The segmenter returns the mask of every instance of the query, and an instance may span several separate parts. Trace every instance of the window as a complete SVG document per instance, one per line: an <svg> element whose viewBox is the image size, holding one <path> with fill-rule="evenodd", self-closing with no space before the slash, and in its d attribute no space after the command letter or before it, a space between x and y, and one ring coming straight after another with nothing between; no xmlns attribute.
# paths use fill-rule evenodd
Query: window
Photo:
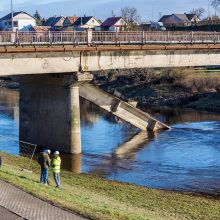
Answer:
<svg viewBox="0 0 220 220"><path fill-rule="evenodd" d="M18 21L14 21L14 23L13 21L14 27L18 27Z"/></svg>

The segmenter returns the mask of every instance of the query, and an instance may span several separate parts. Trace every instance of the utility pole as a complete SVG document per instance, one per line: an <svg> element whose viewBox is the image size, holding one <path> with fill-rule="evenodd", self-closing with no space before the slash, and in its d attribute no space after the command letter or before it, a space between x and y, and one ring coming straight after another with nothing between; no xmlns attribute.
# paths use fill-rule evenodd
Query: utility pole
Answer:
<svg viewBox="0 0 220 220"><path fill-rule="evenodd" d="M208 0L208 17L210 20L210 0Z"/></svg>
<svg viewBox="0 0 220 220"><path fill-rule="evenodd" d="M210 7L210 0L208 0L208 28L209 32L211 28L210 26L211 20Z"/></svg>
<svg viewBox="0 0 220 220"><path fill-rule="evenodd" d="M14 21L13 16L14 18L13 11L13 0L11 0L11 23L12 33L14 29Z"/></svg>

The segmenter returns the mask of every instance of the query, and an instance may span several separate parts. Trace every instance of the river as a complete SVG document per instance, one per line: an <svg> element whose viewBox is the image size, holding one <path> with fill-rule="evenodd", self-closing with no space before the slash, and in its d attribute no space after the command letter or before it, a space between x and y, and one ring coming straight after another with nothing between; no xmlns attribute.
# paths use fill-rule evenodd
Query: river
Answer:
<svg viewBox="0 0 220 220"><path fill-rule="evenodd" d="M155 133L138 133L138 130L120 121L91 104L81 99L82 148L83 152L82 156L62 155L64 169L79 173L88 173L98 175L109 179L141 185L153 188L183 191L193 191L220 194L220 114L176 109L150 109L149 111L156 117L172 126L172 130ZM0 91L0 150L15 155L19 155L19 140L18 136L19 120L19 91L1 88ZM118 149L123 149L122 154L114 156ZM132 149L128 148L132 145Z"/></svg>

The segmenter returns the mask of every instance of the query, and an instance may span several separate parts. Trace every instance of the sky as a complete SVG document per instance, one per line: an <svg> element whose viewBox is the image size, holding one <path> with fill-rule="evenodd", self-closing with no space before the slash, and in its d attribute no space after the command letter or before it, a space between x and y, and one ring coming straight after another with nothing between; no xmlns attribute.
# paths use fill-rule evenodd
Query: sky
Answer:
<svg viewBox="0 0 220 220"><path fill-rule="evenodd" d="M31 0L13 0L13 7L14 11L25 11L30 14L33 15L36 10L38 10L41 16L46 18L50 16L58 15L70 15L68 16L76 15L80 16L87 15L87 16L92 15L102 20L107 17L112 16L112 11L116 16L120 16L120 9L126 6L133 6L137 8L143 22L151 20L157 21L159 18L159 14L164 14L181 13L188 12L192 9L202 7L206 10L206 17L208 14L208 7L213 14L213 10L211 6L209 7L211 0L80 0ZM10 13L11 7L11 0L0 0L0 17Z"/></svg>

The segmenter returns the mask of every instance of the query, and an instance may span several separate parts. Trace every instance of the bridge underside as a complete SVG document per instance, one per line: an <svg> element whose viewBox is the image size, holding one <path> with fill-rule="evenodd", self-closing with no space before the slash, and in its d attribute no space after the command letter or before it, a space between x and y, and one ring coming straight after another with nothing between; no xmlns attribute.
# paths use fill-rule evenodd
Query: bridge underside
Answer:
<svg viewBox="0 0 220 220"><path fill-rule="evenodd" d="M182 67L199 66L220 65L220 45L216 45L208 46L210 45L189 46L179 45L178 47L166 46L158 46L158 48L154 46L142 47L121 47L113 46L108 48L104 47L97 48L95 47L78 48L70 47L66 49L62 47L56 48L36 48L33 53L33 48L27 48L19 49L13 48L9 49L5 52L0 51L0 76L6 76L30 74L30 75L39 74L64 73L71 73L81 71L96 71L114 69L144 68L169 67Z"/></svg>

